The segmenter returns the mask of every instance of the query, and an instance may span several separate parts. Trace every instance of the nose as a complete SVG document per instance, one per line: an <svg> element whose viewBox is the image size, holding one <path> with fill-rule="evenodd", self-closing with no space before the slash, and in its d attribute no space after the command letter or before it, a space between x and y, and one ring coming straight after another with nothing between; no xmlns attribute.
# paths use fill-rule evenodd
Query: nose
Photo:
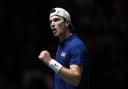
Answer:
<svg viewBox="0 0 128 89"><path fill-rule="evenodd" d="M50 25L52 29L55 25L56 24L52 21Z"/></svg>

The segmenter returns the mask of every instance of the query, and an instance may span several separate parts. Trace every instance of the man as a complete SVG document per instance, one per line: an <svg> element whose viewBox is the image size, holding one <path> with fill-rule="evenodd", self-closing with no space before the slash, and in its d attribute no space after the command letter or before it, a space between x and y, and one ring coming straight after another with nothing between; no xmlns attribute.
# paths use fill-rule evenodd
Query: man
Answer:
<svg viewBox="0 0 128 89"><path fill-rule="evenodd" d="M53 35L58 38L59 38L60 42L58 49L56 53L56 56L53 60L51 57L50 53L46 50L42 51L39 56L40 61L41 60L52 69L55 71L55 85L54 89L77 89L77 88L79 84L81 79L82 73L84 67L83 67L86 62L86 60L87 48L74 31L73 24L72 26L70 15L65 9L57 7L57 8L52 9L50 13L49 19L50 23L50 26L53 32Z"/></svg>

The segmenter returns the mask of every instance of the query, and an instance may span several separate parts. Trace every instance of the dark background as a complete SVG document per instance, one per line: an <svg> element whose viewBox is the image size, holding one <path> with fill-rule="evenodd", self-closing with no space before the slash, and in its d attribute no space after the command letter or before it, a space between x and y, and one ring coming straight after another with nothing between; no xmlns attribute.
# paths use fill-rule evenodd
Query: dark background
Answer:
<svg viewBox="0 0 128 89"><path fill-rule="evenodd" d="M45 0L40 1L36 0L35 1L19 0L16 1L12 0L1 0L0 3L0 62L0 89L53 89L53 71L41 62L38 58L39 53L43 50L47 49L51 53L52 57L54 57L58 43L58 39L54 38L51 30L49 26L49 11L54 7L58 6L63 7L68 10L71 15L73 25L76 29L77 34L80 36L83 41L87 43L88 47L88 54L87 58L88 62L88 75L87 79L88 89L127 89L127 84L128 60L127 62L128 57L127 53L128 49L128 7L128 0ZM83 82L83 87L85 85Z"/></svg>

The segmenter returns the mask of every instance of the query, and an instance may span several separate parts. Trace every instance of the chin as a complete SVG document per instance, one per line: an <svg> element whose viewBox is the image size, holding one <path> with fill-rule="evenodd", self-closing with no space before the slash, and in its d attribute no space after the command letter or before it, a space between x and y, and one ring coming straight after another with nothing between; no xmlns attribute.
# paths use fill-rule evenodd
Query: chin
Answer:
<svg viewBox="0 0 128 89"><path fill-rule="evenodd" d="M54 37L58 37L58 35L56 34L54 34Z"/></svg>
<svg viewBox="0 0 128 89"><path fill-rule="evenodd" d="M59 34L54 34L55 37L59 37Z"/></svg>

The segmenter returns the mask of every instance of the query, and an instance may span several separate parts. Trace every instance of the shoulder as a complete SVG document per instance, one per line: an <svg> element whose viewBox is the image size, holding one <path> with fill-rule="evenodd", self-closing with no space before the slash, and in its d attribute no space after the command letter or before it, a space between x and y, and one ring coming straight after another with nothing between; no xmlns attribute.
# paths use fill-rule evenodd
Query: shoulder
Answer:
<svg viewBox="0 0 128 89"><path fill-rule="evenodd" d="M78 47L79 48L86 48L86 44L77 36L71 40L69 44L70 46L70 47L74 48Z"/></svg>

